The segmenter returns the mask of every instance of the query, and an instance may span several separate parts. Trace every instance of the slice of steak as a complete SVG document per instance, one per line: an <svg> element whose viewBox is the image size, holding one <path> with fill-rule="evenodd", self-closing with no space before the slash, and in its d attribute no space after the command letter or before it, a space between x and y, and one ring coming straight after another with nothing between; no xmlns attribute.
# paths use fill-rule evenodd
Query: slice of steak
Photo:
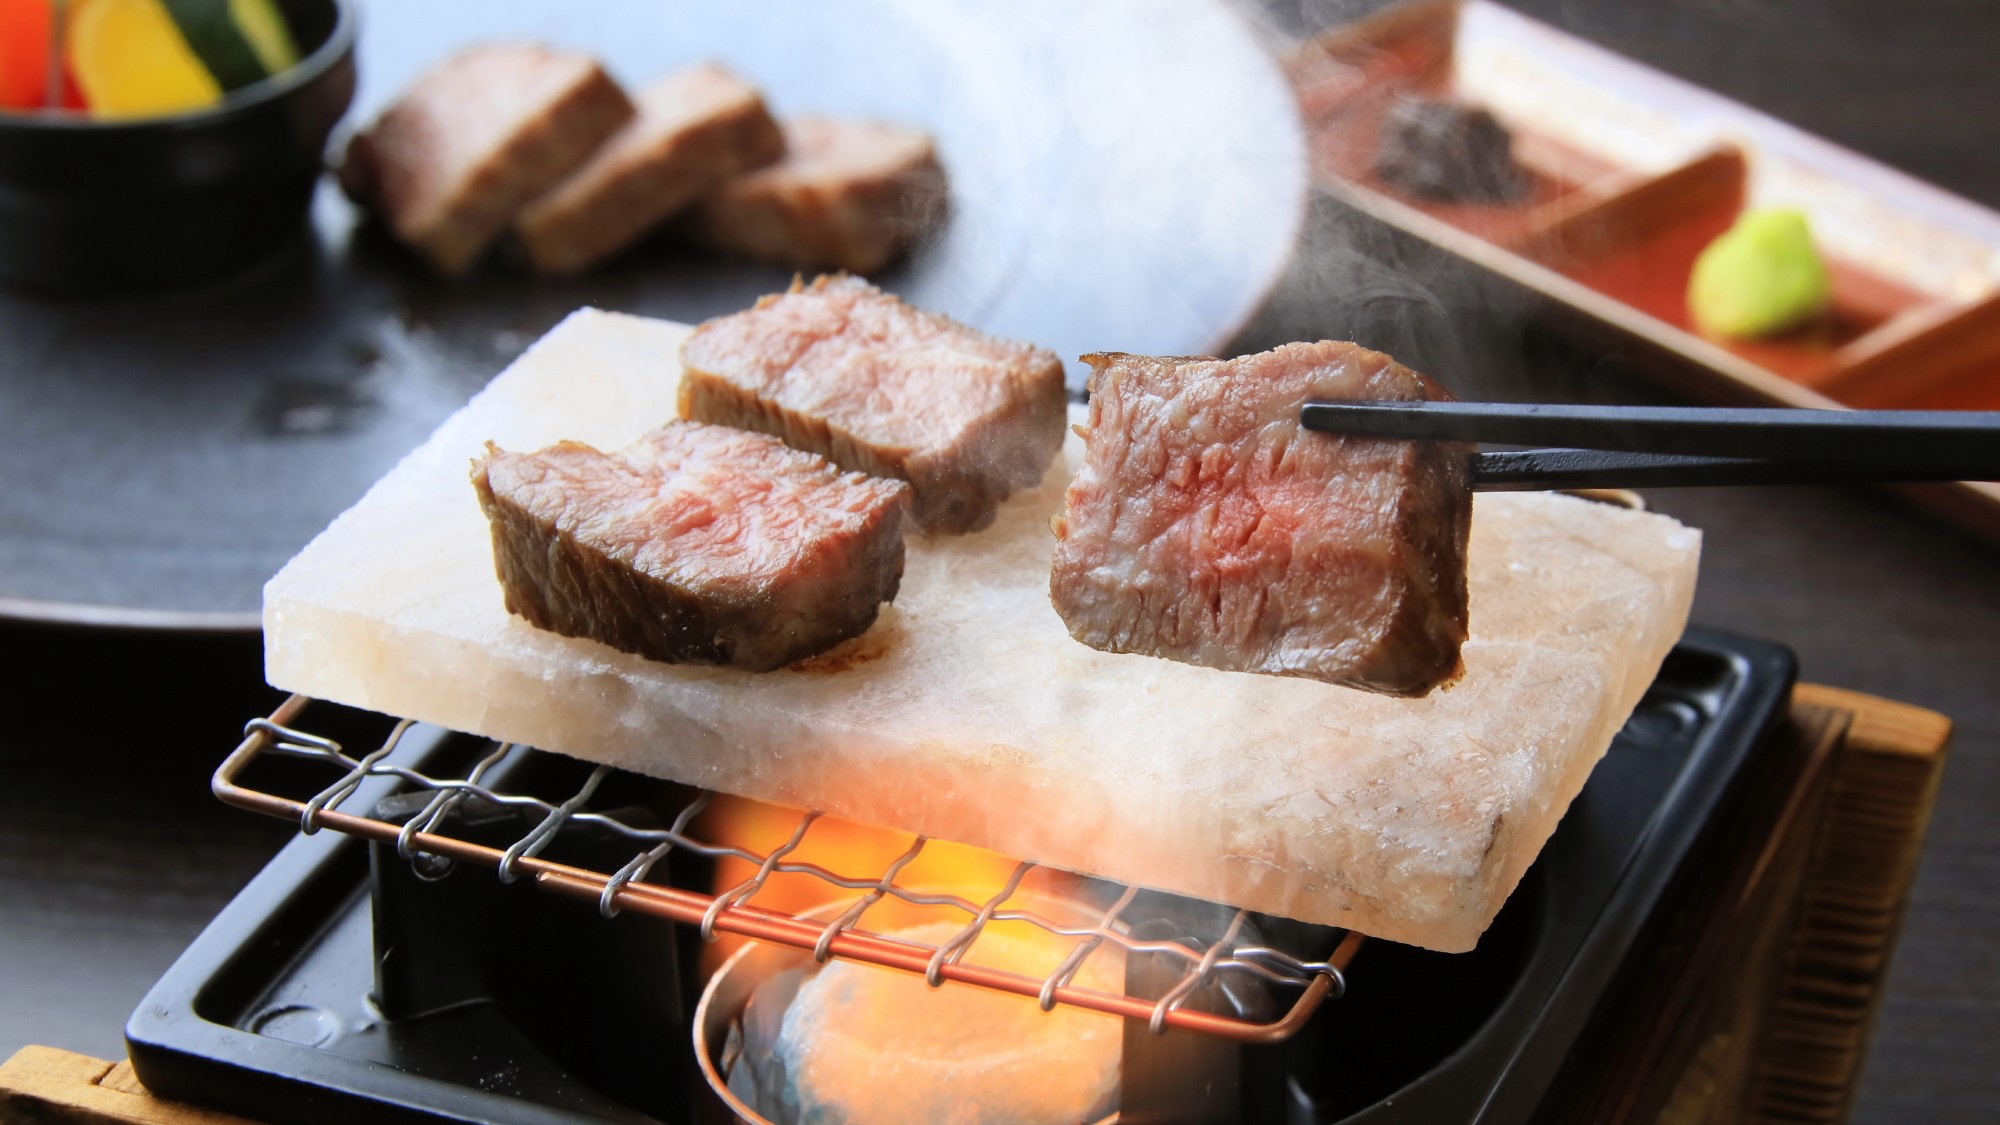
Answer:
<svg viewBox="0 0 2000 1125"><path fill-rule="evenodd" d="M1470 522L1469 444L1325 436L1300 427L1300 405L1310 399L1449 399L1444 389L1386 356L1345 342L1296 343L1236 360L1099 355L1084 357L1093 367L1086 457L1065 498L1050 582L1051 599L1076 640L1105 651L1148 654L1215 668L1305 677L1394 695L1419 696L1458 677L1467 626L1466 546Z"/></svg>
<svg viewBox="0 0 2000 1125"><path fill-rule="evenodd" d="M727 182L698 205L694 218L697 233L721 249L802 269L834 269L863 274L875 273L915 243L945 214L947 198L946 178L930 137L921 131L875 122L803 117L785 122L786 156L776 164Z"/></svg>
<svg viewBox="0 0 2000 1125"><path fill-rule="evenodd" d="M843 468L910 482L916 521L926 531L961 532L985 527L1009 492L1037 484L1062 444L1066 405L1062 364L1049 350L987 336L942 316L920 311L854 277L827 277L760 300L754 308L705 322L685 341L679 404L682 417L775 434L797 448L821 454Z"/></svg>
<svg viewBox="0 0 2000 1125"><path fill-rule="evenodd" d="M771 436L673 421L617 454L566 441L534 453L509 453L491 445L473 467L472 480L491 527L496 567L508 610L542 629L600 641L662 662L724 664L762 672L814 654L868 630L884 601L894 600L903 568L906 485L842 472L818 457L790 449Z"/></svg>
<svg viewBox="0 0 2000 1125"><path fill-rule="evenodd" d="M570 273L584 270L639 239L724 180L774 162L784 153L784 139L757 89L720 65L705 64L671 74L637 93L637 115L605 143L581 168L533 203L516 219L516 230L534 265L546 273Z"/></svg>
<svg viewBox="0 0 2000 1125"><path fill-rule="evenodd" d="M350 198L379 212L396 235L447 275L462 272L506 227L523 206L574 170L633 115L632 103L596 61L586 56L532 45L488 45L463 50L421 75L369 128L350 141L339 177Z"/></svg>

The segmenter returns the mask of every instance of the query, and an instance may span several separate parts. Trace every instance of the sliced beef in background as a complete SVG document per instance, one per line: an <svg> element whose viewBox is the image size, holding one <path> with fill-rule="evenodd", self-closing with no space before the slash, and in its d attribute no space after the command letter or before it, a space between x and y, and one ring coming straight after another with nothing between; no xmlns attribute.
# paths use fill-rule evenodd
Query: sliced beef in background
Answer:
<svg viewBox="0 0 2000 1125"><path fill-rule="evenodd" d="M1008 493L1037 484L1062 444L1066 406L1062 364L1049 350L987 336L939 315L918 310L856 278L828 277L761 300L750 310L710 320L699 327L684 344L680 410L685 418L774 434L797 448L819 453L843 468L910 482L916 520L925 531L962 532L986 526Z"/></svg>
<svg viewBox="0 0 2000 1125"><path fill-rule="evenodd" d="M508 225L523 206L577 168L633 114L632 103L596 61L586 56L527 44L470 47L420 75L370 127L350 141L339 177L350 198L379 212L394 233L447 275L462 272Z"/></svg>
<svg viewBox="0 0 2000 1125"><path fill-rule="evenodd" d="M721 249L802 269L873 273L900 256L942 218L947 206L946 178L930 137L921 131L875 122L803 117L784 122L786 156L776 164L727 182L700 202L693 217L697 235Z"/></svg>
<svg viewBox="0 0 2000 1125"><path fill-rule="evenodd" d="M1345 437L1308 432L1299 425L1300 406L1309 399L1449 399L1441 387L1384 355L1342 341L1294 344L1234 360L1101 355L1084 357L1093 367L1086 458L1066 497L1051 576L1051 599L1074 637L1096 649L1152 655L1215 668L1305 677L1394 695L1419 696L1458 677L1467 626L1466 548L1471 510L1468 444Z"/></svg>
<svg viewBox="0 0 2000 1125"><path fill-rule="evenodd" d="M545 272L568 273L584 270L633 243L726 179L772 163L784 153L784 138L756 88L719 65L705 64L669 75L636 94L637 114L580 168L520 214L515 228L535 267Z"/></svg>
<svg viewBox="0 0 2000 1125"><path fill-rule="evenodd" d="M727 665L763 672L817 653L865 631L897 590L904 564L903 532L908 488L899 483L839 472L822 458L788 448L774 437L675 421L615 454L567 441L533 453L509 453L491 445L473 468L472 480L491 527L496 566L508 610L542 629L601 642L660 661Z"/></svg>

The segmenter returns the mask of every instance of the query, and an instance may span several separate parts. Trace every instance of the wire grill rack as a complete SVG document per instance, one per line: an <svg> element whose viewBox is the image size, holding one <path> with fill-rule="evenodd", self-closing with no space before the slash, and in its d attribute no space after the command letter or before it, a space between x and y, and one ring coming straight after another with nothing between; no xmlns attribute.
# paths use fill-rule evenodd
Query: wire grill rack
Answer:
<svg viewBox="0 0 2000 1125"><path fill-rule="evenodd" d="M598 766L568 799L557 801L494 790L485 780L515 756L540 753L511 743L494 743L462 777L432 777L391 759L413 721L401 720L377 748L355 757L337 742L291 726L311 700L295 694L268 717L247 723L244 740L217 770L211 787L218 798L234 806L297 822L306 835L323 829L394 844L400 856L417 863L431 857L491 866L505 883L528 876L542 889L594 902L606 918L627 909L698 927L708 941L725 932L811 951L816 959L844 958L922 974L933 987L956 981L1034 998L1045 1011L1060 1003L1145 1021L1156 1035L1176 1027L1245 1042L1279 1042L1298 1031L1325 1000L1339 996L1361 935L1347 932L1326 961L1310 961L1246 939L1249 911L1237 910L1218 938L1136 938L1120 919L1138 891L1128 887L1108 906L1062 922L1008 902L1037 863L1021 860L998 892L980 901L899 886L895 880L927 845L922 836L884 869L853 876L794 857L820 813L804 812L786 841L765 853L694 838L688 828L711 798L699 790L665 828L634 827L589 806L612 767ZM985 925L995 922L1025 922L1077 943L1052 974L1037 978L964 960ZM1177 982L1155 999L1105 992L1072 983L1087 958L1109 944L1185 966ZM864 912L889 895L916 906L953 908L967 919L954 937L932 946L858 928ZM804 873L861 896L830 922L759 907L750 902L776 873ZM540 816L536 826L504 849L458 839L441 831L453 808L472 797ZM1206 1010L1189 1001L1227 974L1243 974L1295 996L1283 1016L1265 1023ZM253 762L267 755L316 761L340 771L337 778L304 802L247 787L238 781ZM615 871L586 870L540 856L566 825L594 825L632 843L634 854ZM755 873L729 887L703 891L648 880L675 851L745 861ZM422 809L401 825L341 810L366 779L391 777L409 790L433 793Z"/></svg>

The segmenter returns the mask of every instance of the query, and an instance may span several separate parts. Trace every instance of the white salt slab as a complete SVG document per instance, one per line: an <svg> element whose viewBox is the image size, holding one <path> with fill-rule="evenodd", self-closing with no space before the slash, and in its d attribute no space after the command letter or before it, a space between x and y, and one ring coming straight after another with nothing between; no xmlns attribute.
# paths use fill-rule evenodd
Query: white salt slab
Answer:
<svg viewBox="0 0 2000 1125"><path fill-rule="evenodd" d="M911 540L901 593L869 633L803 665L766 674L662 664L536 629L506 614L467 469L487 439L523 451L566 438L617 449L674 414L681 325L583 309L557 327L340 517L265 588L266 676L276 687L743 795L960 841L1114 879L1305 919L1450 952L1470 949L1543 844L1682 631L1695 584L1700 534L1664 517L1545 494L1481 494L1470 547L1471 625L1464 678L1451 690L1408 701L1308 681L1220 671L1097 651L1071 640L1046 595L1054 539L1046 526L1082 453L1075 439L1039 488L1009 500L993 527L971 536Z"/></svg>

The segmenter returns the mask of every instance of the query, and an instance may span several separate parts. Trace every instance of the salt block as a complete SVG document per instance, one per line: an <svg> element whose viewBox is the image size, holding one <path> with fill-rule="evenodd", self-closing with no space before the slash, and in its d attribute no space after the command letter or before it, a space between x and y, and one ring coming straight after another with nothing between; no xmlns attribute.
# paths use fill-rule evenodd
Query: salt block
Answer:
<svg viewBox="0 0 2000 1125"><path fill-rule="evenodd" d="M1695 584L1701 536L1667 517L1548 494L1480 494L1469 547L1470 631L1462 680L1423 699L1401 699L1310 681L1223 671L1091 649L1072 640L1048 599L1052 516L1082 455L1073 439L1038 488L1011 496L990 528L966 536L912 538L900 593L867 633L823 655L772 673L667 665L537 629L506 613L467 468L488 442L530 450L565 438L618 449L675 415L681 325L583 309L552 331L315 539L265 588L266 676L276 687L746 796L967 843L1091 874L1454 952L1471 948L1548 837L1682 632Z"/></svg>

